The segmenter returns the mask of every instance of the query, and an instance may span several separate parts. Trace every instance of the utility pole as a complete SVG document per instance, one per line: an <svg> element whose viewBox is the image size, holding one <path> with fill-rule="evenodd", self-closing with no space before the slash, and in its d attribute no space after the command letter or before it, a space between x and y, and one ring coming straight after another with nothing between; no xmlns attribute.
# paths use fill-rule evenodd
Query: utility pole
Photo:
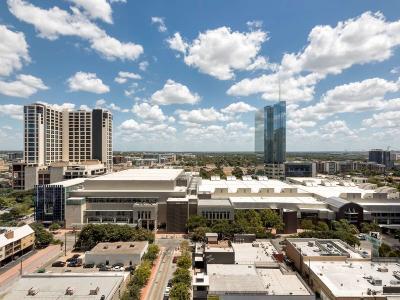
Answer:
<svg viewBox="0 0 400 300"><path fill-rule="evenodd" d="M65 238L64 245L64 249L65 257L67 252L66 247L67 239L66 232L64 234Z"/></svg>
<svg viewBox="0 0 400 300"><path fill-rule="evenodd" d="M22 264L23 258L21 255L20 264L20 276L22 276Z"/></svg>

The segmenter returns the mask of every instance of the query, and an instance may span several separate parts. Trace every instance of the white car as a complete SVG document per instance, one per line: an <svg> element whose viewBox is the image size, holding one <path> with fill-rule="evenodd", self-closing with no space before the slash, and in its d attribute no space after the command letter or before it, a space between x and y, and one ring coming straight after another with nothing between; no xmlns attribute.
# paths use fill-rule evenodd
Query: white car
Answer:
<svg viewBox="0 0 400 300"><path fill-rule="evenodd" d="M164 297L169 297L170 293L171 287L167 286L164 293Z"/></svg>

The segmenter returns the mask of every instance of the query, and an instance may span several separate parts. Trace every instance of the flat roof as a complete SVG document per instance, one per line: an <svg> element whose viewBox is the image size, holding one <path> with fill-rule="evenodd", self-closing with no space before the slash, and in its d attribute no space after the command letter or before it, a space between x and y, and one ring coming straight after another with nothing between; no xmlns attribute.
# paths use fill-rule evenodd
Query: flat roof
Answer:
<svg viewBox="0 0 400 300"><path fill-rule="evenodd" d="M117 255L122 253L133 254L139 254L143 252L147 247L149 242L145 241L134 241L132 242L123 242L103 243L99 243L89 251L86 253L97 254L102 254L106 255L115 254Z"/></svg>
<svg viewBox="0 0 400 300"><path fill-rule="evenodd" d="M17 227L0 227L0 230L11 231L13 231L13 237L8 239L5 235L6 232L0 234L0 247L2 247L11 243L19 240L35 232L34 231L29 225L23 225L25 226Z"/></svg>
<svg viewBox="0 0 400 300"><path fill-rule="evenodd" d="M340 197L341 194L352 193L357 193L361 194L361 197L363 197L367 194L372 194L376 192L373 190L366 190L356 186L342 186L338 185L332 186L326 186L320 185L312 186L296 185L292 185L297 188L298 188L299 193L300 192L312 193L321 196L325 198L336 197Z"/></svg>
<svg viewBox="0 0 400 300"><path fill-rule="evenodd" d="M224 206L231 206L231 203L229 199L199 199L198 202L198 206L215 206L219 207Z"/></svg>
<svg viewBox="0 0 400 300"><path fill-rule="evenodd" d="M300 249L302 256L317 257L322 256L326 257L333 256L346 256L353 259L362 259L364 258L361 253L357 252L357 250L345 243L340 240L332 239L332 240L308 238L290 238L286 240L293 245L298 249Z"/></svg>
<svg viewBox="0 0 400 300"><path fill-rule="evenodd" d="M383 290L383 286L397 286L393 283L400 281L394 276L394 272L400 272L400 265L397 263L380 263L369 261L310 261L310 267L312 271L336 297L368 297L367 295L368 288L377 292L376 298L382 296ZM382 285L374 285L370 282L370 278L374 278L382 280ZM387 272L378 271L378 268L387 268ZM399 295L400 293L394 293Z"/></svg>
<svg viewBox="0 0 400 300"><path fill-rule="evenodd" d="M263 241L257 240L252 243L232 243L232 247L235 253L235 264L244 264L265 263L270 263L275 261L272 255L277 252L276 248L268 241Z"/></svg>
<svg viewBox="0 0 400 300"><path fill-rule="evenodd" d="M250 188L252 193L257 193L262 188L273 188L276 193L280 193L282 188L290 188L294 187L282 181L270 179L265 181L252 179L253 180L205 180L203 179L197 190L201 193L214 193L216 188L227 188L229 193L236 193L238 188Z"/></svg>
<svg viewBox="0 0 400 300"><path fill-rule="evenodd" d="M100 300L103 294L105 296L105 300L111 300L124 280L124 274L108 273L93 273L87 274L79 273L50 273L36 274L25 275L15 283L8 293L4 295L4 300L18 300L30 298L35 299L61 299L77 300L81 299L94 300ZM38 292L35 296L27 296L28 292L31 288ZM97 295L90 295L90 291L94 289L99 288ZM67 288L71 288L73 291L73 295L66 295Z"/></svg>
<svg viewBox="0 0 400 300"><path fill-rule="evenodd" d="M316 199L316 198L309 196L301 197L303 196L293 196L275 197L271 196L273 197L229 197L229 198L232 203L232 204L239 203L269 203L292 204L309 204L324 205L325 203Z"/></svg>
<svg viewBox="0 0 400 300"><path fill-rule="evenodd" d="M280 269L277 268L273 269L261 268L257 268L256 270L263 282L264 286L266 286L269 295L311 295L310 291L296 273L285 273Z"/></svg>
<svg viewBox="0 0 400 300"><path fill-rule="evenodd" d="M127 170L116 172L101 176L90 179L88 180L92 181L111 180L128 181L172 181L176 179L185 170L181 169L127 169Z"/></svg>
<svg viewBox="0 0 400 300"><path fill-rule="evenodd" d="M211 294L217 292L223 293L226 292L264 292L265 288L263 283L259 275L257 274L256 269L253 265L220 264L208 264L207 269L209 280L209 293Z"/></svg>
<svg viewBox="0 0 400 300"><path fill-rule="evenodd" d="M60 185L64 187L68 187L76 185L81 184L87 180L87 178L73 178L75 179L71 179L54 183L53 183L47 185L54 186L58 186Z"/></svg>

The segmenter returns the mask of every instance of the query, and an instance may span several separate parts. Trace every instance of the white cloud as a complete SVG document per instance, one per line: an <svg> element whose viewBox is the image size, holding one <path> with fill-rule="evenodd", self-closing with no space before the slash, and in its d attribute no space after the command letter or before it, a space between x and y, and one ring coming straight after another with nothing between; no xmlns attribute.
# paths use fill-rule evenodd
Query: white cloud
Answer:
<svg viewBox="0 0 400 300"><path fill-rule="evenodd" d="M120 60L136 60L143 52L143 47L132 42L124 43L110 36L91 21L75 7L71 7L72 14L55 6L48 9L43 9L27 2L23 0L7 0L10 12L20 20L33 25L38 33L40 37L54 40L61 36L76 36L89 41L90 47L99 53L108 60L122 59Z"/></svg>
<svg viewBox="0 0 400 300"><path fill-rule="evenodd" d="M107 101L104 99L100 99L96 101L95 107L98 108L102 108L110 110L115 111L126 113L129 112L129 109L123 109L119 106L114 103L107 104Z"/></svg>
<svg viewBox="0 0 400 300"><path fill-rule="evenodd" d="M128 142L131 141L142 141L147 142L151 141L159 143L161 139L168 139L170 142L172 137L176 132L176 128L166 124L164 124L140 123L133 119L127 119L118 127L119 131L119 135L121 135L124 141Z"/></svg>
<svg viewBox="0 0 400 300"><path fill-rule="evenodd" d="M138 74L133 73L129 72L120 71L118 74L118 76L114 79L115 81L116 82L121 84L126 83L128 79L136 80L140 80L142 77Z"/></svg>
<svg viewBox="0 0 400 300"><path fill-rule="evenodd" d="M262 56L258 56L251 64L246 67L246 70L250 71L259 70L268 70L275 71L278 69L278 65L273 63L268 62L268 59Z"/></svg>
<svg viewBox="0 0 400 300"><path fill-rule="evenodd" d="M341 137L342 136L356 138L356 133L348 127L347 123L343 120L335 120L327 123L320 127L320 136L325 139L333 139L333 138L337 139Z"/></svg>
<svg viewBox="0 0 400 300"><path fill-rule="evenodd" d="M192 93L187 86L169 79L161 90L156 91L151 97L151 101L156 104L162 105L177 104L194 104L200 101L200 96L196 93Z"/></svg>
<svg viewBox="0 0 400 300"><path fill-rule="evenodd" d="M280 91L280 98L289 102L304 101L308 101L313 100L315 85L321 77L314 73L304 76L299 75L297 76L292 76L289 74L285 74L281 72L265 75L252 79L244 79L236 83L229 88L227 92L228 95L237 96L248 96L254 94L262 93L262 98L266 100L279 100L279 89Z"/></svg>
<svg viewBox="0 0 400 300"><path fill-rule="evenodd" d="M176 32L174 35L166 40L169 45L170 48L177 51L184 53L186 53L186 49L188 48L188 44L184 41L179 32Z"/></svg>
<svg viewBox="0 0 400 300"><path fill-rule="evenodd" d="M12 81L4 81L0 80L0 93L5 95L14 97L27 98L34 94L40 90L47 90L48 88L41 79L31 75L20 74L16 76L16 80Z"/></svg>
<svg viewBox="0 0 400 300"><path fill-rule="evenodd" d="M263 24L263 21L259 20L252 20L254 21L250 21L246 22L246 24L250 30L256 30L261 28Z"/></svg>
<svg viewBox="0 0 400 300"><path fill-rule="evenodd" d="M400 110L396 111L389 111L376 114L373 114L371 118L364 119L362 122L363 126L366 126L376 128L396 128L400 127Z"/></svg>
<svg viewBox="0 0 400 300"><path fill-rule="evenodd" d="M112 23L112 10L110 4L106 1L108 0L69 0L72 2L78 7L83 8L85 12L90 18L95 19L100 19L108 23Z"/></svg>
<svg viewBox="0 0 400 300"><path fill-rule="evenodd" d="M231 122L226 125L226 129L229 131L248 130L249 128L250 127L246 124L242 122Z"/></svg>
<svg viewBox="0 0 400 300"><path fill-rule="evenodd" d="M139 69L142 71L146 71L149 65L148 61L143 61L139 63Z"/></svg>
<svg viewBox="0 0 400 300"><path fill-rule="evenodd" d="M10 117L14 119L21 120L23 120L23 107L22 105L8 104L0 104L0 115L4 117Z"/></svg>
<svg viewBox="0 0 400 300"><path fill-rule="evenodd" d="M372 78L359 82L355 82L338 86L328 91L321 97L321 101L316 104L299 109L297 109L289 113L290 118L296 121L314 120L323 119L329 116L339 113L357 112L371 110L383 109L386 107L395 107L399 105L399 101L395 99L388 101L384 99L387 93L394 93L400 90L400 82L387 81L387 80L380 78Z"/></svg>
<svg viewBox="0 0 400 300"><path fill-rule="evenodd" d="M328 25L320 25L313 28L310 33L308 39L308 44L303 51L297 54L286 54L282 61L282 66L295 72L299 72L305 70L322 74L338 74L355 64L363 64L371 62L379 62L387 59L392 56L394 47L400 45L400 21L391 22L387 22L381 13L364 12L361 16L338 23L336 27L332 27Z"/></svg>
<svg viewBox="0 0 400 300"><path fill-rule="evenodd" d="M158 26L158 30L159 32L163 32L167 31L167 28L165 24L164 18L160 17L151 17L151 22L152 24L156 24Z"/></svg>
<svg viewBox="0 0 400 300"><path fill-rule="evenodd" d="M101 79L99 79L95 73L89 73L78 71L74 76L70 77L67 81L68 82L70 91L84 91L93 93L100 94L106 93L110 91L109 87L103 83Z"/></svg>
<svg viewBox="0 0 400 300"><path fill-rule="evenodd" d="M395 74L399 74L400 72L400 67L395 67L391 69L390 72L390 73Z"/></svg>
<svg viewBox="0 0 400 300"><path fill-rule="evenodd" d="M257 110L256 108L244 102L240 101L241 102L237 102L233 103L222 109L221 108L221 112L229 114L245 113Z"/></svg>
<svg viewBox="0 0 400 300"><path fill-rule="evenodd" d="M10 75L13 71L21 69L24 63L30 63L30 57L28 51L28 45L25 39L25 35L21 32L16 32L9 30L5 25L0 25L0 39L1 43L0 50L0 76L6 76Z"/></svg>
<svg viewBox="0 0 400 300"><path fill-rule="evenodd" d="M267 40L267 33L259 30L242 33L236 31L232 31L229 27L221 27L216 29L207 31L198 35L198 37L189 44L185 43L179 33L175 33L173 37L167 40L170 46L170 48L184 53L184 62L188 65L199 69L200 72L207 74L222 80L233 79L235 70L245 70L257 60L257 56L261 48L262 43Z"/></svg>
<svg viewBox="0 0 400 300"><path fill-rule="evenodd" d="M160 107L157 105L151 105L147 103L141 103L139 104L135 104L132 108L132 112L136 114L138 117L149 122L161 122L167 119Z"/></svg>
<svg viewBox="0 0 400 300"><path fill-rule="evenodd" d="M177 110L176 113L180 119L181 123L185 124L190 123L194 123L198 124L212 122L223 121L227 120L227 117L213 108L212 106L211 108L207 108L191 110L190 111L184 110Z"/></svg>

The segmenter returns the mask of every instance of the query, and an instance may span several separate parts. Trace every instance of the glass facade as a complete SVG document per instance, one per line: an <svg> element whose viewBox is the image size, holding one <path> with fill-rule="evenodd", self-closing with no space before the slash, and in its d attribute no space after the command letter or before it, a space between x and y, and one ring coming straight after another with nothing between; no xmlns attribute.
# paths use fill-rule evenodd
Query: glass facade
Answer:
<svg viewBox="0 0 400 300"><path fill-rule="evenodd" d="M286 158L286 102L281 101L273 105L264 107L256 112L255 117L255 152L259 161L263 159L263 163L268 164L281 164L285 162Z"/></svg>

